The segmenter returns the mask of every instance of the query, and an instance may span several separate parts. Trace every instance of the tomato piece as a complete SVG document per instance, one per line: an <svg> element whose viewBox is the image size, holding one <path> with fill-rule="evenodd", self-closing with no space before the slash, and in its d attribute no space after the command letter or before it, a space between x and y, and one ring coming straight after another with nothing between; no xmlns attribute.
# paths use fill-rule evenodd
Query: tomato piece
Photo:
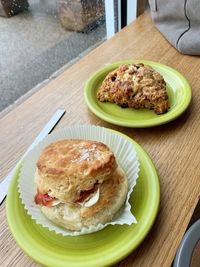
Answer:
<svg viewBox="0 0 200 267"><path fill-rule="evenodd" d="M49 196L48 193L40 193L38 192L35 197L35 203L39 205L48 206L50 206L52 202L53 201L57 199L54 197Z"/></svg>

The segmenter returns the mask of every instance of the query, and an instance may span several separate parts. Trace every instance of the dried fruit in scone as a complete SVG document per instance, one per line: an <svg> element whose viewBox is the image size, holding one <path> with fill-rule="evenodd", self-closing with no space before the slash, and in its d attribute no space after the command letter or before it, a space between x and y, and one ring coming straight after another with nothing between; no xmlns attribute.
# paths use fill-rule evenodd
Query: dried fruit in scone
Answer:
<svg viewBox="0 0 200 267"><path fill-rule="evenodd" d="M118 68L107 75L97 93L97 97L99 101L104 102L112 102L124 108L126 107L135 108L137 109L142 108L153 109L157 114L161 114L167 112L169 108L169 104L168 95L166 89L166 83L161 75L151 67L143 64L142 62L137 64L124 64L118 67Z"/></svg>
<svg viewBox="0 0 200 267"><path fill-rule="evenodd" d="M126 199L128 190L128 181L125 174L118 166L113 152L104 144L100 142L85 140L71 140L65 139L53 143L47 146L41 154L37 162L37 167L35 175L35 182L37 186L37 193L35 197L36 204L40 205L42 213L49 219L58 225L71 230L80 230L84 227L88 227L106 223L111 220L123 205Z"/></svg>

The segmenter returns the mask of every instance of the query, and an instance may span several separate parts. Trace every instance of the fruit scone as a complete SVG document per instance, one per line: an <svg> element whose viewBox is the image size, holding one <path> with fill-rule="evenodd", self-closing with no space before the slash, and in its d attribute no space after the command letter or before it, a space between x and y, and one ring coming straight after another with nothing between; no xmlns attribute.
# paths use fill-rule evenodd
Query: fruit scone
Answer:
<svg viewBox="0 0 200 267"><path fill-rule="evenodd" d="M35 203L41 206L41 212L51 221L60 226L70 230L80 230L85 227L95 226L99 224L104 224L112 220L117 213L123 206L126 200L128 191L128 180L125 173L118 165L114 154L106 145L100 142L87 140L69 139L63 139L50 144L43 150L37 162L35 177L35 182L37 186L37 193L35 197Z"/></svg>
<svg viewBox="0 0 200 267"><path fill-rule="evenodd" d="M120 66L115 70L109 73L105 78L100 88L97 93L97 99L102 102L112 102L124 108L129 107L138 109L142 108L153 109L156 114L161 114L167 112L169 108L169 103L168 96L166 88L166 83L162 75L160 74L151 67L143 64L142 62L137 64L124 64Z"/></svg>

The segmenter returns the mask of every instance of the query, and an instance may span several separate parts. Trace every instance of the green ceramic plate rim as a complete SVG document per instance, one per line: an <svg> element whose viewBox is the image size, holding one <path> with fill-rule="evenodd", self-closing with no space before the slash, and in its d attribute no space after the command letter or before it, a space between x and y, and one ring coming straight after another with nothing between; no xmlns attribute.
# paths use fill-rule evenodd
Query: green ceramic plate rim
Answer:
<svg viewBox="0 0 200 267"><path fill-rule="evenodd" d="M148 60L124 60L110 64L100 69L93 74L88 80L85 85L84 90L84 98L86 103L88 107L95 115L103 120L116 125L128 127L142 128L156 126L164 124L169 122L175 119L183 113L187 108L191 102L192 94L190 85L186 79L181 73L174 69L166 65L156 62ZM124 119L120 119L103 111L104 110L100 111L95 108L95 104L89 92L94 89L92 89L92 85L99 76L105 72L109 72L115 67L117 68L121 64L135 63L137 62L141 62L148 65L152 66L157 66L172 72L181 80L184 85L183 89L184 91L184 97L181 103L174 108L169 112L162 115L157 115L159 117L146 120L137 121L133 119L132 121L127 121Z"/></svg>
<svg viewBox="0 0 200 267"><path fill-rule="evenodd" d="M146 223L144 230L140 236L132 243L122 244L124 245L117 253L114 258L104 259L102 258L92 262L86 266L109 266L118 262L123 259L127 256L134 250L138 247L145 238L149 232L156 218L158 212L160 201L160 185L159 180L156 169L151 159L142 147L132 139L124 134L114 130L106 128L116 134L120 135L125 138L129 140L134 146L138 154L139 160L146 163L145 169L150 170L152 178L154 176L154 191L157 193L152 197L154 197L154 201L151 205L152 212L149 216L148 222L144 222ZM13 190L16 190L15 183L18 178L18 173L20 166L16 171L10 184L6 201L6 211L8 224L13 236L18 244L25 253L37 262L43 265L47 266L51 266L51 260L46 256L44 261L44 254L41 258L38 252L30 252L26 242L24 240L23 233L18 232L15 222L13 219L13 214L12 210L13 200L12 194ZM73 265L70 261L71 266L81 266L75 263Z"/></svg>

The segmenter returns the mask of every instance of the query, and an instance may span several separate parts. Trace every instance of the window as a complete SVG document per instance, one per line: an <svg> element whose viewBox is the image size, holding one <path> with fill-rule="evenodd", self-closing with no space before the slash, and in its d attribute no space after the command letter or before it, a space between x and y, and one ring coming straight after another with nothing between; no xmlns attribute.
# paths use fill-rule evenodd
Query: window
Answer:
<svg viewBox="0 0 200 267"><path fill-rule="evenodd" d="M136 0L36 0L0 0L0 111L22 98L26 97L35 91L58 74L60 70L65 68L71 64L107 39L111 37L127 23L124 20L133 20L135 16ZM125 11L128 7L129 11Z"/></svg>

